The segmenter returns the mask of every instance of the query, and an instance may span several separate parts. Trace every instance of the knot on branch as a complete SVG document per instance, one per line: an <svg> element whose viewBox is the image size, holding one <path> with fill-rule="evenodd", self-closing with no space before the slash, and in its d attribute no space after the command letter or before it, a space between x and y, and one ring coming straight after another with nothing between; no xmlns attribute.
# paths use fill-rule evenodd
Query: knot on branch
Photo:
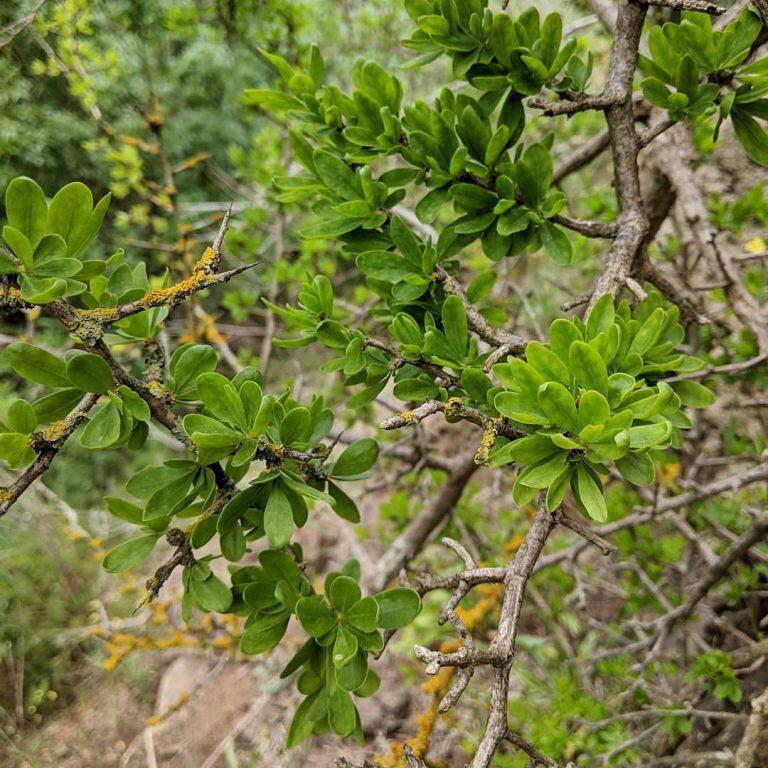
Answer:
<svg viewBox="0 0 768 768"><path fill-rule="evenodd" d="M154 574L145 584L147 591L146 596L136 609L137 610L143 605L151 602L158 596L160 591L177 566L190 567L197 562L193 553L189 535L178 528L170 528L166 535L167 543L177 548L171 558L157 569Z"/></svg>

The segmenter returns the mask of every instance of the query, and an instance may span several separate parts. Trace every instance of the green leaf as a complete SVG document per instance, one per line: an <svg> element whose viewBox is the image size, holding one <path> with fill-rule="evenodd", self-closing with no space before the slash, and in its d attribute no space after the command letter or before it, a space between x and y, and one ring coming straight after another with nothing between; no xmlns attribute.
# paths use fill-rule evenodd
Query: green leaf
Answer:
<svg viewBox="0 0 768 768"><path fill-rule="evenodd" d="M218 612L226 612L232 603L232 593L225 583L211 572L203 581L193 578L189 580L189 587L192 597L197 605L205 611Z"/></svg>
<svg viewBox="0 0 768 768"><path fill-rule="evenodd" d="M232 426L244 431L248 428L243 404L235 386L223 375L213 372L201 374L197 379L196 384L199 396L209 411L217 418Z"/></svg>
<svg viewBox="0 0 768 768"><path fill-rule="evenodd" d="M711 405L715 402L715 396L712 391L700 383L688 380L681 380L683 381L673 382L669 385L680 399L682 405L695 408L705 408Z"/></svg>
<svg viewBox="0 0 768 768"><path fill-rule="evenodd" d="M338 157L324 150L316 150L313 156L316 174L328 187L333 193L347 200L357 200L363 197L359 182L354 172Z"/></svg>
<svg viewBox="0 0 768 768"><path fill-rule="evenodd" d="M345 477L358 475L367 471L375 464L379 451L378 444L373 438L363 438L353 442L346 448L335 462L331 474L335 477Z"/></svg>
<svg viewBox="0 0 768 768"><path fill-rule="evenodd" d="M94 210L92 195L88 187L79 182L72 182L58 191L52 200L48 212L48 231L58 233L66 241L69 257L77 257L98 232L110 201L110 195L103 197Z"/></svg>
<svg viewBox="0 0 768 768"><path fill-rule="evenodd" d="M663 421L657 423L646 425L632 427L626 431L629 438L629 447L633 449L646 448L661 444L666 441L672 431L672 425L667 421Z"/></svg>
<svg viewBox="0 0 768 768"><path fill-rule="evenodd" d="M736 135L749 157L755 162L768 168L768 135L756 119L742 110L734 108L730 113Z"/></svg>
<svg viewBox="0 0 768 768"><path fill-rule="evenodd" d="M196 397L196 380L201 374L215 370L218 360L218 354L211 346L200 344L188 344L178 348L171 357L169 365L169 374L168 387L178 399L186 400Z"/></svg>
<svg viewBox="0 0 768 768"><path fill-rule="evenodd" d="M113 402L109 401L102 406L89 420L80 438L80 444L85 448L93 450L105 449L113 445L119 440L121 429L121 423L120 412Z"/></svg>
<svg viewBox="0 0 768 768"><path fill-rule="evenodd" d="M273 484L264 512L264 528L271 547L279 549L289 543L293 531L294 524L291 506L285 494L278 484Z"/></svg>
<svg viewBox="0 0 768 768"><path fill-rule="evenodd" d="M15 260L8 254L4 252L0 252L0 275L8 275L17 273L21 270Z"/></svg>
<svg viewBox="0 0 768 768"><path fill-rule="evenodd" d="M345 349L349 343L349 334L340 323L334 320L326 320L319 324L316 330L318 341L325 346L331 349Z"/></svg>
<svg viewBox="0 0 768 768"><path fill-rule="evenodd" d="M589 342L601 333L607 333L609 328L614 324L615 314L613 298L610 293L605 293L597 300L589 314L586 325L586 337Z"/></svg>
<svg viewBox="0 0 768 768"><path fill-rule="evenodd" d="M97 355L89 353L82 353L71 356L66 366L66 375L73 386L85 392L90 392L98 394L103 394L116 385L111 369L105 360Z"/></svg>
<svg viewBox="0 0 768 768"><path fill-rule="evenodd" d="M539 342L535 341L528 344L525 351L527 361L547 380L557 382L566 387L570 387L571 383L571 376L566 366L554 352Z"/></svg>
<svg viewBox="0 0 768 768"><path fill-rule="evenodd" d="M601 425L608 421L611 413L609 404L605 397L595 390L588 390L580 396L578 415L581 428L590 425Z"/></svg>
<svg viewBox="0 0 768 768"><path fill-rule="evenodd" d="M33 260L33 271L40 276L48 276L51 274L45 270L46 265L53 261L64 260L67 254L67 249L66 244L61 236L54 234L48 234L43 236L34 251ZM73 261L76 267L75 272L80 270L80 262L74 258L68 261Z"/></svg>
<svg viewBox="0 0 768 768"><path fill-rule="evenodd" d="M193 473L186 472L181 474L176 474L170 482L154 487L145 507L144 514L144 520L149 521L164 518L174 512L187 495L193 477Z"/></svg>
<svg viewBox="0 0 768 768"><path fill-rule="evenodd" d="M570 370L576 379L579 385L586 389L596 390L603 394L607 394L607 372L605 364L599 353L588 344L582 341L575 341L571 344L569 355Z"/></svg>
<svg viewBox="0 0 768 768"><path fill-rule="evenodd" d="M442 309L442 316L444 332L448 344L457 360L463 360L467 347L467 322L466 313L463 302L458 296L450 295L445 299Z"/></svg>
<svg viewBox="0 0 768 768"><path fill-rule="evenodd" d="M550 423L550 419L541 409L537 396L521 392L499 392L494 399L494 405L501 414L513 420L526 424L545 425Z"/></svg>
<svg viewBox="0 0 768 768"><path fill-rule="evenodd" d="M503 453L504 463L515 462L522 465L535 464L560 452L558 448L554 445L549 437L533 435L513 441L504 446L498 453ZM502 464L491 461L491 466L499 466Z"/></svg>
<svg viewBox="0 0 768 768"><path fill-rule="evenodd" d="M19 376L35 383L56 387L69 387L70 383L64 362L50 353L42 349L23 342L15 342L6 347L6 357L11 367Z"/></svg>
<svg viewBox="0 0 768 768"><path fill-rule="evenodd" d="M540 56L547 68L551 67L559 51L562 38L562 18L560 13L555 12L548 14L541 26L540 51Z"/></svg>
<svg viewBox="0 0 768 768"><path fill-rule="evenodd" d="M21 399L15 399L9 404L5 418L5 422L12 431L25 434L31 434L37 426L38 420L35 410L32 405Z"/></svg>
<svg viewBox="0 0 768 768"><path fill-rule="evenodd" d="M417 616L421 609L421 602L418 594L413 590L405 588L393 588L375 595L375 599L378 605L380 613L379 626L385 629L397 629L407 625Z"/></svg>
<svg viewBox="0 0 768 768"><path fill-rule="evenodd" d="M366 252L357 257L357 266L368 277L389 282L398 282L407 279L413 275L418 273L416 268L403 257L390 251L376 250Z"/></svg>
<svg viewBox="0 0 768 768"><path fill-rule="evenodd" d="M570 483L573 472L573 466L568 466L564 472L552 481L547 491L546 498L546 502L547 510L551 512L558 508L562 503Z"/></svg>
<svg viewBox="0 0 768 768"><path fill-rule="evenodd" d="M38 278L30 275L22 275L20 280L21 284L21 299L32 304L48 304L64 296L67 291L67 283L65 279L50 277L42 277Z"/></svg>
<svg viewBox="0 0 768 768"><path fill-rule="evenodd" d="M347 610L344 617L346 622L352 627L364 633L372 632L379 626L380 616L380 611L378 603L374 597L369 596L360 600Z"/></svg>
<svg viewBox="0 0 768 768"><path fill-rule="evenodd" d="M416 206L415 212L419 220L425 224L431 224L437 216L441 207L449 198L449 193L447 189L442 188L432 190L423 197Z"/></svg>
<svg viewBox="0 0 768 768"><path fill-rule="evenodd" d="M354 730L357 724L358 715L350 694L346 691L339 689L334 692L331 696L328 713L329 723L334 732L338 735L344 737L349 736Z"/></svg>
<svg viewBox="0 0 768 768"><path fill-rule="evenodd" d="M285 634L291 614L286 614L269 615L256 620L246 628L240 640L240 650L247 654L258 654L270 650L278 644Z"/></svg>
<svg viewBox="0 0 768 768"><path fill-rule="evenodd" d="M572 248L568 236L557 226L546 221L540 227L539 232L542 243L548 255L557 263L561 265L565 265L570 264L572 257Z"/></svg>
<svg viewBox="0 0 768 768"><path fill-rule="evenodd" d="M605 500L600 485L583 463L576 466L574 489L579 501L590 517L598 522L606 522L608 515Z"/></svg>
<svg viewBox="0 0 768 768"><path fill-rule="evenodd" d="M570 361L569 354L572 343L576 341L583 341L583 335L573 322L566 320L562 318L558 318L551 323L549 330L549 336L550 348L555 354L566 366L570 365Z"/></svg>
<svg viewBox="0 0 768 768"><path fill-rule="evenodd" d="M161 533L152 533L139 536L121 543L109 551L105 556L103 562L104 569L110 572L118 572L124 570L131 570L141 563L150 554Z"/></svg>
<svg viewBox="0 0 768 768"><path fill-rule="evenodd" d="M520 474L518 481L521 484L531 488L541 489L549 487L566 469L568 455L566 451L560 450L557 454L537 464L531 465Z"/></svg>
<svg viewBox="0 0 768 768"><path fill-rule="evenodd" d="M360 513L358 508L354 501L340 488L335 484L329 481L328 484L328 491L335 502L333 508L336 514L341 518L350 522L355 523L360 522Z"/></svg>
<svg viewBox="0 0 768 768"><path fill-rule="evenodd" d="M341 689L345 691L354 691L364 684L368 672L367 655L361 648L350 661L342 666L335 667L335 671L336 681Z"/></svg>
<svg viewBox="0 0 768 768"><path fill-rule="evenodd" d="M289 749L298 745L310 736L316 723L326 717L328 706L328 697L325 689L321 689L309 696L300 704L295 713L289 728L286 745Z"/></svg>
<svg viewBox="0 0 768 768"><path fill-rule="evenodd" d="M575 400L569 390L557 381L550 381L540 386L538 394L538 401L541 408L552 424L564 427L564 431L568 431L576 435L579 430L579 422L577 416Z"/></svg>
<svg viewBox="0 0 768 768"><path fill-rule="evenodd" d="M242 434L235 431L215 419L199 414L189 414L183 418L183 427L192 440L200 447L230 449L242 440ZM226 455L227 451L222 455Z"/></svg>
<svg viewBox="0 0 768 768"><path fill-rule="evenodd" d="M134 525L141 525L142 521L143 511L141 507L129 501L116 497L105 497L104 500L108 510L111 514L119 519L124 520Z"/></svg>
<svg viewBox="0 0 768 768"><path fill-rule="evenodd" d="M658 306L649 316L640 327L634 337L629 347L628 354L636 353L642 357L649 349L655 345L660 336L667 321L666 311Z"/></svg>
<svg viewBox="0 0 768 768"><path fill-rule="evenodd" d="M335 640L332 657L334 665L338 667L345 665L353 660L358 650L358 642L356 636L342 625L340 625Z"/></svg>
<svg viewBox="0 0 768 768"><path fill-rule="evenodd" d="M296 606L296 615L302 627L310 636L317 638L329 633L337 624L336 616L320 594L300 599Z"/></svg>
<svg viewBox="0 0 768 768"><path fill-rule="evenodd" d="M616 460L616 466L624 477L630 482L639 486L645 486L649 485L653 482L655 475L655 470L653 462L648 453L629 453L622 458Z"/></svg>
<svg viewBox="0 0 768 768"><path fill-rule="evenodd" d="M29 463L34 460L35 454L29 445L29 435L21 433L0 433L0 459L4 460L12 467L22 466Z"/></svg>
<svg viewBox="0 0 768 768"><path fill-rule="evenodd" d="M11 181L6 189L5 200L8 223L27 237L33 248L45 232L48 208L43 191L38 184L28 177L17 177Z"/></svg>
<svg viewBox="0 0 768 768"><path fill-rule="evenodd" d="M350 577L341 575L336 577L331 583L328 596L332 605L341 613L345 613L361 599L361 591L357 582Z"/></svg>
<svg viewBox="0 0 768 768"><path fill-rule="evenodd" d="M289 444L297 442L302 442L306 440L310 429L312 420L311 415L308 409L304 407L297 407L288 411L280 424L279 429L281 441L285 444Z"/></svg>

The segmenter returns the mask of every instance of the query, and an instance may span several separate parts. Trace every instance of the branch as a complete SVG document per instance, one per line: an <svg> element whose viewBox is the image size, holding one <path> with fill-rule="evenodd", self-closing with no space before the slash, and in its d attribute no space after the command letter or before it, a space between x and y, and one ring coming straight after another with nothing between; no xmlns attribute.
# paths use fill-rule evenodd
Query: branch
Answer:
<svg viewBox="0 0 768 768"><path fill-rule="evenodd" d="M522 603L527 583L548 537L556 524L555 518L547 511L543 493L540 498L536 515L521 546L507 567L504 580L505 589L497 633L489 648L500 660L492 673L490 711L483 736L472 760L471 768L488 768L498 747L508 732L507 716L509 675L514 656Z"/></svg>
<svg viewBox="0 0 768 768"><path fill-rule="evenodd" d="M527 754L532 760L535 767L541 766L544 768L560 768L557 762L547 757L542 753L531 743L518 734L508 729L504 737L505 740Z"/></svg>
<svg viewBox="0 0 768 768"><path fill-rule="evenodd" d="M483 340L495 347L504 347L510 350L510 353L518 354L524 351L527 341L502 329L498 329L491 326L475 307L469 301L462 285L445 271L441 266L436 266L435 277L437 282L441 283L446 293L460 297L465 307L468 327L472 330Z"/></svg>
<svg viewBox="0 0 768 768"><path fill-rule="evenodd" d="M701 12L717 16L724 14L727 9L705 0L638 0L638 2L642 2L650 6L654 6L671 8L677 10L684 10Z"/></svg>
<svg viewBox="0 0 768 768"><path fill-rule="evenodd" d="M604 110L617 104L619 99L618 95L605 92L598 95L590 95L582 93L574 93L561 100L549 100L539 96L528 99L528 104L531 108L541 110L544 116L572 115L583 111L594 110Z"/></svg>
<svg viewBox="0 0 768 768"><path fill-rule="evenodd" d="M256 266L259 262L243 265L221 273L211 272L209 266L214 258L213 248L208 248L195 266L192 275L188 278L168 287L150 291L141 298L114 308L103 308L88 310L78 310L78 314L83 320L103 324L113 323L152 308L161 307L174 307L189 297L213 285L225 283L234 277Z"/></svg>
<svg viewBox="0 0 768 768"><path fill-rule="evenodd" d="M752 711L750 715L739 746L735 756L734 768L753 768L756 752L763 730L764 719L768 713L768 686L760 695L752 700L751 705Z"/></svg>
<svg viewBox="0 0 768 768"><path fill-rule="evenodd" d="M452 397L446 402L430 400L410 411L406 411L395 415L381 422L380 428L387 431L413 425L420 422L434 414L441 413L468 421L485 429L492 424L494 428L495 434L514 439L525 436L522 432L512 427L505 420L492 420L477 409L463 405L458 397Z"/></svg>
<svg viewBox="0 0 768 768"><path fill-rule="evenodd" d="M614 181L619 209L618 232L607 255L600 275L595 283L588 311L600 295L607 292L616 297L630 274L632 265L649 229L649 223L642 202L637 159L640 146L634 123L634 111L632 101L632 82L637 62L639 44L647 8L634 2L622 2L618 12L615 36L610 55L608 76L604 94L615 98L615 102L606 108L605 113L610 139L614 169Z"/></svg>
<svg viewBox="0 0 768 768"><path fill-rule="evenodd" d="M549 220L566 228L579 233L590 238L611 238L616 236L618 232L618 225L614 222L603 222L590 220L576 219L557 214Z"/></svg>
<svg viewBox="0 0 768 768"><path fill-rule="evenodd" d="M393 360L391 362L392 367L399 368L405 365L412 365L422 369L436 379L444 382L447 386L454 387L460 386L460 379L451 373L446 371L440 366L425 360L407 360L401 357L396 349L385 343L373 338L366 337L364 341L365 346L369 346L380 350L392 356Z"/></svg>
<svg viewBox="0 0 768 768"><path fill-rule="evenodd" d="M87 394L74 410L63 420L54 424L43 430L33 433L30 437L30 446L37 451L37 456L33 463L18 477L12 485L6 488L0 488L0 517L6 514L13 505L32 483L49 469L56 456L66 441L86 418L87 413L95 404L100 396L94 394Z"/></svg>
<svg viewBox="0 0 768 768"><path fill-rule="evenodd" d="M170 528L166 535L166 539L169 544L176 547L174 554L167 562L157 568L154 574L146 583L147 594L144 599L135 609L134 613L145 604L153 601L158 595L162 587L170 577L177 566L190 566L195 564L196 560L193 554L189 535L178 528Z"/></svg>

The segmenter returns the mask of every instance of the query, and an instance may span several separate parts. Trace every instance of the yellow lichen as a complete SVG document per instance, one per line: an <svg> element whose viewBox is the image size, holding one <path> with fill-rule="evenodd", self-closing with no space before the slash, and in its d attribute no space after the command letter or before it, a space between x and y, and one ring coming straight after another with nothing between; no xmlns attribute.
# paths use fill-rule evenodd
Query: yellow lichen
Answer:
<svg viewBox="0 0 768 768"><path fill-rule="evenodd" d="M480 444L477 449L474 459L475 463L479 465L486 465L488 461L489 455L497 436L497 424L493 421L489 420L485 424L482 438Z"/></svg>
<svg viewBox="0 0 768 768"><path fill-rule="evenodd" d="M188 296L216 282L215 270L220 256L212 247L207 247L201 257L196 263L190 276L168 287L150 290L144 296L131 303L143 309L176 304ZM120 308L98 308L89 310L78 310L79 317L84 321L93 320L99 324L118 320L121 315Z"/></svg>
<svg viewBox="0 0 768 768"><path fill-rule="evenodd" d="M71 426L67 419L63 419L52 424L38 433L41 438L47 442L53 443L60 439L66 435Z"/></svg>
<svg viewBox="0 0 768 768"><path fill-rule="evenodd" d="M157 725L161 723L171 715L183 707L189 699L189 693L184 693L179 697L177 701L162 713L150 717L145 720L145 725L149 727Z"/></svg>
<svg viewBox="0 0 768 768"><path fill-rule="evenodd" d="M405 411L397 414L400 419L402 419L405 424L412 424L416 422L416 418L412 411Z"/></svg>
<svg viewBox="0 0 768 768"><path fill-rule="evenodd" d="M3 486L0 490L0 502L7 501L11 500L11 494L9 489Z"/></svg>
<svg viewBox="0 0 768 768"><path fill-rule="evenodd" d="M147 383L147 388L153 396L159 399L166 399L170 397L170 392L161 382L153 379Z"/></svg>

